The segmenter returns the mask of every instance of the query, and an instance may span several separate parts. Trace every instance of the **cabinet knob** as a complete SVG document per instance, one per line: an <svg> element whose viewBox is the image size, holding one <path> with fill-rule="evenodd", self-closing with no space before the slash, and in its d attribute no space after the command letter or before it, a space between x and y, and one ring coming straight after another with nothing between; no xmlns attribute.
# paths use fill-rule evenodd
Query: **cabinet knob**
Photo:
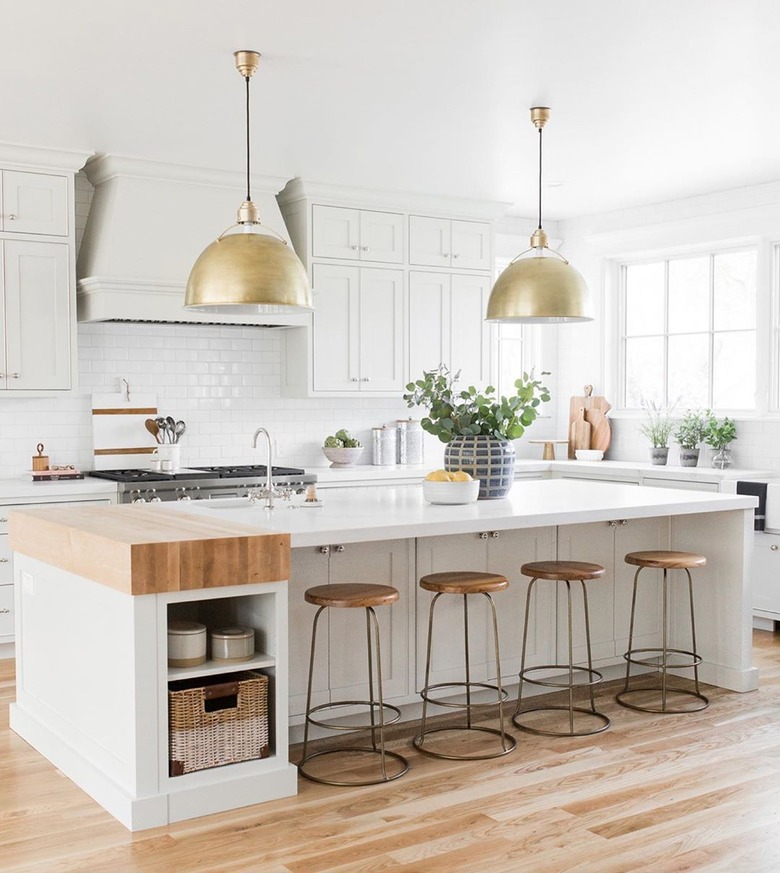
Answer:
<svg viewBox="0 0 780 873"><path fill-rule="evenodd" d="M370 377L364 377L360 380L364 382L368 382L370 381Z"/></svg>
<svg viewBox="0 0 780 873"><path fill-rule="evenodd" d="M779 547L775 544L774 544L770 546L770 550L777 551Z"/></svg>
<svg viewBox="0 0 780 873"><path fill-rule="evenodd" d="M360 381L358 377L352 377L351 381L354 382L358 382Z"/></svg>
<svg viewBox="0 0 780 873"><path fill-rule="evenodd" d="M7 614L11 612L12 611L8 608L1 608L0 610L0 614Z"/></svg>
<svg viewBox="0 0 780 873"><path fill-rule="evenodd" d="M487 540L488 538L488 534L487 532L483 532L479 534L478 535L481 540Z"/></svg>
<svg viewBox="0 0 780 873"><path fill-rule="evenodd" d="M9 213L8 218L10 221L14 221L17 219L17 215L15 214L10 214Z"/></svg>
<svg viewBox="0 0 780 873"><path fill-rule="evenodd" d="M0 523L6 523L8 522L8 518L6 517L0 517Z"/></svg>
<svg viewBox="0 0 780 873"><path fill-rule="evenodd" d="M319 547L319 551L320 553L325 555L329 554L330 550L329 546L326 545L324 546Z"/></svg>
<svg viewBox="0 0 780 873"><path fill-rule="evenodd" d="M459 258L459 254L453 254L452 257L453 259L457 259Z"/></svg>
<svg viewBox="0 0 780 873"><path fill-rule="evenodd" d="M9 558L5 557L1 557L3 558L0 558L0 563L7 563L9 562Z"/></svg>
<svg viewBox="0 0 780 873"><path fill-rule="evenodd" d="M352 244L351 249L355 251L359 250L360 247L357 245L353 245Z"/></svg>
<svg viewBox="0 0 780 873"><path fill-rule="evenodd" d="M12 376L12 378L16 379L20 378L21 374L17 372L15 372L11 374Z"/></svg>
<svg viewBox="0 0 780 873"><path fill-rule="evenodd" d="M450 253L444 252L443 254L442 252L442 257L449 259L450 257Z"/></svg>
<svg viewBox="0 0 780 873"><path fill-rule="evenodd" d="M343 545L336 545L334 548L335 552L339 553L343 553L345 550L345 546Z"/></svg>
<svg viewBox="0 0 780 873"><path fill-rule="evenodd" d="M5 378L5 375L7 374L1 373L0 374L0 378Z"/></svg>
<svg viewBox="0 0 780 873"><path fill-rule="evenodd" d="M628 525L629 521L626 519L624 519L620 521L620 525L623 526L624 526Z"/></svg>
<svg viewBox="0 0 780 873"><path fill-rule="evenodd" d="M492 531L491 534L491 538L496 539L500 537L500 532L498 531Z"/></svg>
<svg viewBox="0 0 780 873"><path fill-rule="evenodd" d="M608 526L614 528L617 526L617 522L616 520L612 520L607 522Z"/></svg>
<svg viewBox="0 0 780 873"><path fill-rule="evenodd" d="M368 252L371 249L367 246L362 246L362 251Z"/></svg>

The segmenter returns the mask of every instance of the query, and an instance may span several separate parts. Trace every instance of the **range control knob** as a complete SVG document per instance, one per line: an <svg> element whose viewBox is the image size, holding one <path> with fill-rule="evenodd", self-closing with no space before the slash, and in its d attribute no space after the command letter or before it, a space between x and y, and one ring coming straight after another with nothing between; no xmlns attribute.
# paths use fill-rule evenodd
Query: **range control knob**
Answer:
<svg viewBox="0 0 780 873"><path fill-rule="evenodd" d="M194 491L194 495L191 499L199 500L203 499L203 495L200 492L200 486L195 486Z"/></svg>
<svg viewBox="0 0 780 873"><path fill-rule="evenodd" d="M176 489L176 501L187 501L191 500L191 496L187 493L187 489L183 487Z"/></svg>
<svg viewBox="0 0 780 873"><path fill-rule="evenodd" d="M132 490L130 493L132 503L147 503L146 499L142 496L140 490Z"/></svg>
<svg viewBox="0 0 780 873"><path fill-rule="evenodd" d="M147 492L147 498L148 502L161 502L161 498L157 494L154 488Z"/></svg>

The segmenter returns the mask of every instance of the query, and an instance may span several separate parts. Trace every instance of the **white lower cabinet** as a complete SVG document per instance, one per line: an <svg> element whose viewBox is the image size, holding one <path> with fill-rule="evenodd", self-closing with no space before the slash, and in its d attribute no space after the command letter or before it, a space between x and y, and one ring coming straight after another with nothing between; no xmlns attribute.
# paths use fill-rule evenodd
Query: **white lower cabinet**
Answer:
<svg viewBox="0 0 780 873"><path fill-rule="evenodd" d="M563 526L558 528L558 556L559 560L582 561L602 564L606 571L603 577L587 582L591 643L594 662L620 657L627 649L634 567L625 563L624 557L627 552L670 548L669 520L664 518L648 518ZM640 589L641 607L638 611L635 626L634 647L643 647L656 644L661 625L659 573L645 570ZM584 631L584 617L579 583L572 585L574 660L582 664L587 658ZM567 610L564 592L558 591L558 661L564 663L568 656Z"/></svg>
<svg viewBox="0 0 780 873"><path fill-rule="evenodd" d="M754 559L752 572L753 590L752 606L754 610L760 617L772 619L776 621L780 620L780 535L762 532L755 532L754 537Z"/></svg>
<svg viewBox="0 0 780 873"><path fill-rule="evenodd" d="M417 571L419 577L431 573L467 570L500 573L510 580L509 589L493 595L498 616L502 677L508 684L516 681L520 663L520 651L528 580L519 573L521 565L529 561L552 560L555 556L555 528L537 528L527 530L493 531L488 530L478 533L421 538L417 540ZM464 658L464 630L462 598L443 594L436 604L433 633L431 683L457 681L463 678ZM485 597L469 596L468 601L471 674L475 682L495 678L491 617ZM528 666L549 663L554 654L555 636L555 603L551 591L541 588L534 595L533 620L529 628ZM417 660L416 691L424 685L429 609L433 594L417 587Z"/></svg>
<svg viewBox="0 0 780 873"><path fill-rule="evenodd" d="M414 540L403 540L294 548L291 555L289 672L290 678L290 716L301 716L305 710L312 622L318 608L304 601L305 590L316 585L347 583L374 583L395 586L400 592L400 600L391 606L377 608L382 652L383 692L386 699L404 699L409 693L410 654L409 649L413 615L410 607L414 578ZM366 695L366 623L363 609L329 609L324 612L319 622L312 699L314 705L340 699L364 699Z"/></svg>

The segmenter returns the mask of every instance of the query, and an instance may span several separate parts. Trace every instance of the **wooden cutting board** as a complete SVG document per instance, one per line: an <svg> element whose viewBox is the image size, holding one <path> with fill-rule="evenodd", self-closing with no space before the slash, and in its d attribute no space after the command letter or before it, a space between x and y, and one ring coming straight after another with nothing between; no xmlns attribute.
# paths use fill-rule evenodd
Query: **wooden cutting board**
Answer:
<svg viewBox="0 0 780 873"><path fill-rule="evenodd" d="M584 407L580 407L577 411L577 416L570 423L569 441L570 451L590 448L591 440L591 426L584 416L586 411Z"/></svg>
<svg viewBox="0 0 780 873"><path fill-rule="evenodd" d="M570 439L568 457L574 460L576 448L588 448L600 450L606 452L611 442L611 425L606 415L612 406L605 397L592 394L593 389L591 385L585 385L583 396L572 396L570 402L570 426L569 435ZM584 419L590 425L589 446L575 445L573 441L573 425L580 417L580 410L584 410Z"/></svg>
<svg viewBox="0 0 780 873"><path fill-rule="evenodd" d="M98 470L125 468L148 467L151 455L157 446L145 426L146 419L157 417L157 397L153 394L139 394L128 391L122 393L92 394L92 411L94 458L94 467Z"/></svg>

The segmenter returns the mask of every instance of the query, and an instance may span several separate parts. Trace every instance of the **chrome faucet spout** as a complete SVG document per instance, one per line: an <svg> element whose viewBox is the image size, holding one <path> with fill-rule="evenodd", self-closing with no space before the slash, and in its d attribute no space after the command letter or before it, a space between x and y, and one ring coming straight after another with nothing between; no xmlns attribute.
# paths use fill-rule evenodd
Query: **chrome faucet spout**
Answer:
<svg viewBox="0 0 780 873"><path fill-rule="evenodd" d="M265 491L266 491L266 509L274 509L273 498L274 494L274 490L272 482L272 443L269 432L264 427L259 427L254 434L252 444L253 448L257 448L258 435L263 434L265 438L267 449L267 474Z"/></svg>

